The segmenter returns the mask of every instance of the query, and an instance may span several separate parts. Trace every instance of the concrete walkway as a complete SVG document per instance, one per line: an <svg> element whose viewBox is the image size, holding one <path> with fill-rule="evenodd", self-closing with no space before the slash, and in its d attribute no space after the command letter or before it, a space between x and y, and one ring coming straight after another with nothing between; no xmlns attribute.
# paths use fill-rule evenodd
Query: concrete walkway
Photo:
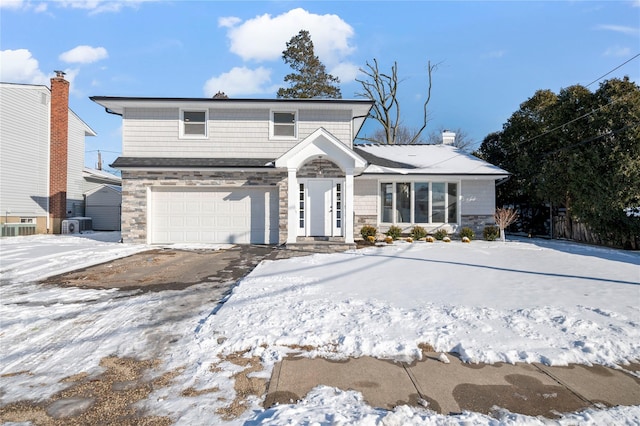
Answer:
<svg viewBox="0 0 640 426"><path fill-rule="evenodd" d="M287 404L298 401L316 386L323 385L362 392L365 402L374 407L390 409L403 404L424 406L441 414L459 413L466 410L490 414L495 406L514 412L534 416L557 417L556 413L574 412L588 407L626 405L640 405L640 379L632 374L640 372L640 364L625 366L624 371L598 366L573 365L566 367L551 367L540 364L466 364L451 354L446 355L450 363L438 359L443 355L430 352L423 360L411 364L388 361L367 357L337 361L290 357L277 364L274 368L264 404L266 408L278 404Z"/></svg>

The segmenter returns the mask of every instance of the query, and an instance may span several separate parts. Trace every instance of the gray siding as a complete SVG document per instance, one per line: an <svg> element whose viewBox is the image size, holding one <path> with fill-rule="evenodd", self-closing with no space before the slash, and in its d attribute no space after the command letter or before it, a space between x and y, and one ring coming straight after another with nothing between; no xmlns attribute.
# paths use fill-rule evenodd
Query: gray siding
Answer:
<svg viewBox="0 0 640 426"><path fill-rule="evenodd" d="M85 205L86 210L85 215L92 218L93 229L101 231L111 231L120 230L121 216L121 205L122 195L120 191L111 188L104 185L99 189L86 196Z"/></svg>
<svg viewBox="0 0 640 426"><path fill-rule="evenodd" d="M83 187L84 183L83 173L84 167L85 125L75 114L70 111L69 116L68 149L67 180L67 211L72 211L71 216L79 216L84 215Z"/></svg>
<svg viewBox="0 0 640 426"><path fill-rule="evenodd" d="M279 157L317 129L323 127L349 147L352 143L351 111L311 110L298 110L298 138L294 140L276 139L269 139L270 113L269 108L241 109L209 109L209 119L207 125L208 137L204 139L195 139L180 138L179 108L126 108L123 121L123 156L134 157L162 157L275 158Z"/></svg>
<svg viewBox="0 0 640 426"><path fill-rule="evenodd" d="M9 209L13 216L47 216L48 181L48 171L49 112L50 94L45 86L35 86L0 84L0 213L3 217Z"/></svg>
<svg viewBox="0 0 640 426"><path fill-rule="evenodd" d="M462 197L461 206L461 211L463 215L493 215L495 210L495 181L491 180L463 180L461 183L461 193Z"/></svg>

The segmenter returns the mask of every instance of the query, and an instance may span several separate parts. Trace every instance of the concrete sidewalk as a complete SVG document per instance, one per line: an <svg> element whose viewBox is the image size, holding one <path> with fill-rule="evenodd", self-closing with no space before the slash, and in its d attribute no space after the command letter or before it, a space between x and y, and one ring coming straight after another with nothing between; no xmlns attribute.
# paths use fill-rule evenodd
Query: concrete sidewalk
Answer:
<svg viewBox="0 0 640 426"><path fill-rule="evenodd" d="M513 412L534 416L557 417L557 413L567 413L593 406L640 405L640 379L629 372L640 372L640 364L625 366L624 371L598 366L573 365L566 367L551 367L540 364L465 364L453 354L447 354L448 364L441 361L438 353L429 353L424 359L411 364L388 361L365 357L343 361L289 357L277 364L274 368L264 404L266 408L278 404L288 404L302 399L310 390L319 385L324 385L361 392L366 402L371 406L390 409L403 404L424 406L441 414L457 413L466 410L489 414L495 405Z"/></svg>

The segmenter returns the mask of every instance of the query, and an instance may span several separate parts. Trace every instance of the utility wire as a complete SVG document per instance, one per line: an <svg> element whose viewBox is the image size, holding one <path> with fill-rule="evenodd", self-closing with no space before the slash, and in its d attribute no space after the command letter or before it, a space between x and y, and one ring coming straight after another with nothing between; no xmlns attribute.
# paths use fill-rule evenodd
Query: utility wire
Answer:
<svg viewBox="0 0 640 426"><path fill-rule="evenodd" d="M548 152L543 154L543 158L564 150L578 146L600 139L607 136L611 136L633 127L640 125L640 122L636 122L627 125L621 128L615 130L611 130L602 134L598 135L588 138L576 143L561 147L553 151Z"/></svg>
<svg viewBox="0 0 640 426"><path fill-rule="evenodd" d="M584 87L588 87L598 81L615 71L628 63L633 60L639 57L640 53L639 53L634 56L628 60L618 66L600 77L599 77L590 83Z"/></svg>

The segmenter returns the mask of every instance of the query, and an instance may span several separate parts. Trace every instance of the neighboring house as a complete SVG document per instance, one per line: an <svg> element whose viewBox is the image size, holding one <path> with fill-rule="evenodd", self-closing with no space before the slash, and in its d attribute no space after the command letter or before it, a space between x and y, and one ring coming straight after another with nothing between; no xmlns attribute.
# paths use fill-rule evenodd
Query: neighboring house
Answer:
<svg viewBox="0 0 640 426"><path fill-rule="evenodd" d="M64 73L57 71L57 76L51 79L51 88L41 85L0 83L0 220L4 234L13 235L18 227L26 226L28 232L61 233L61 221L68 217L84 215L83 191L84 148L86 136L96 136L95 132L68 107L69 84L64 78Z"/></svg>
<svg viewBox="0 0 640 426"><path fill-rule="evenodd" d="M125 242L150 243L215 242L220 243L293 244L313 238L351 244L359 235L359 229L365 223L382 227L398 222L408 229L413 221L434 228L446 226L455 231L461 225L482 226L493 221L495 181L509 176L506 172L448 146L414 147L423 150L412 153L405 147L354 146L353 142L374 103L365 100L166 98L91 97L109 113L122 115L123 153L111 166L122 170L122 237ZM444 163L458 158L446 169L431 162L411 162L414 155L430 155L446 152L437 162ZM407 190L409 203L399 194Z"/></svg>
<svg viewBox="0 0 640 426"><path fill-rule="evenodd" d="M84 201L85 211L84 216L92 218L92 229L99 231L115 231L120 230L121 224L122 181L120 177L112 174L101 169L85 168L83 172L84 180Z"/></svg>
<svg viewBox="0 0 640 426"><path fill-rule="evenodd" d="M83 193L86 193L94 189L103 185L110 185L121 186L122 181L120 177L106 171L100 169L96 169L85 167L82 174L84 179L83 186Z"/></svg>
<svg viewBox="0 0 640 426"><path fill-rule="evenodd" d="M91 190L85 193L85 216L92 218L92 229L99 231L117 231L121 229L121 217L122 187L119 185L107 185L103 184L95 187Z"/></svg>

